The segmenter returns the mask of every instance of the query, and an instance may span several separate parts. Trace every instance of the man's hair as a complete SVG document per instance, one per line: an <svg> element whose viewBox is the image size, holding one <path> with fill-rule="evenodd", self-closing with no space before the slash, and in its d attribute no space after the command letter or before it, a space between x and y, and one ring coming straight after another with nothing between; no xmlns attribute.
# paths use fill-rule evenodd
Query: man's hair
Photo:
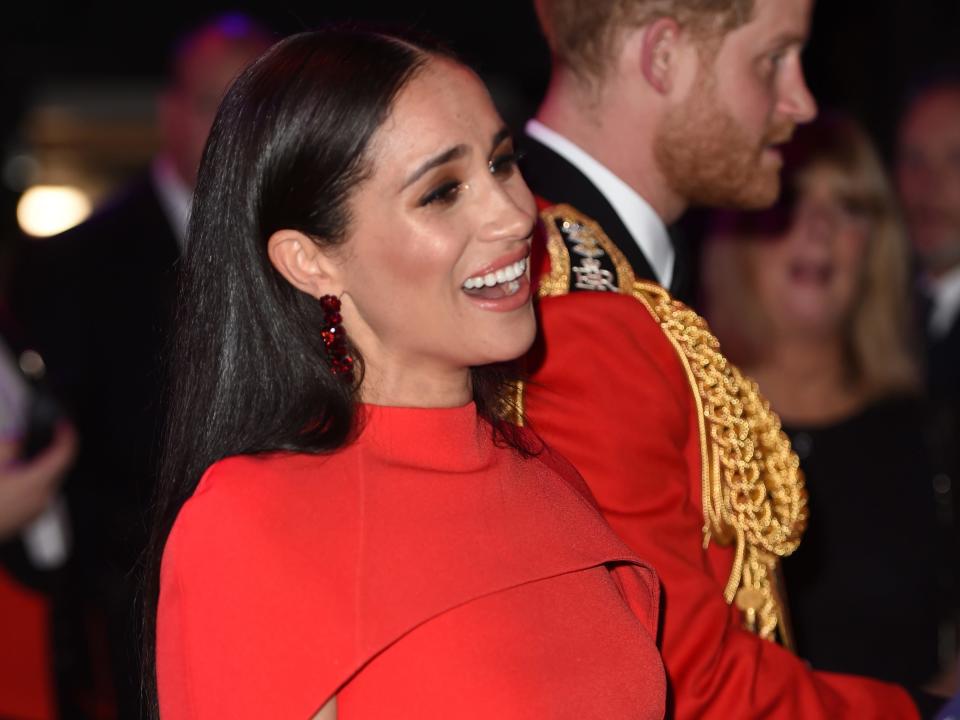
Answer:
<svg viewBox="0 0 960 720"><path fill-rule="evenodd" d="M752 17L754 0L534 0L541 28L546 38L555 62L567 67L580 77L596 77L602 75L604 62L615 53L623 30L642 26L663 17L673 17L682 27L705 38L717 38L746 23Z"/></svg>

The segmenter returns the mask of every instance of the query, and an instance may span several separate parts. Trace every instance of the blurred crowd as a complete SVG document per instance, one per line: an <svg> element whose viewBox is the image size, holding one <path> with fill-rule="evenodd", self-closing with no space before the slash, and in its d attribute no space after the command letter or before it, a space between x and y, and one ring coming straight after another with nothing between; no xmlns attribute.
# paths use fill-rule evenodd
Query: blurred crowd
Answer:
<svg viewBox="0 0 960 720"><path fill-rule="evenodd" d="M781 419L807 479L811 520L799 550L783 563L796 651L816 669L862 675L951 695L956 689L960 604L959 488L960 476L960 75L946 71L919 78L903 104L892 165L885 163L867 128L851 117L822 108L819 119L798 129L784 153L783 196L764 211L716 211L685 237L700 261L683 268L686 297L704 314L726 353L759 387ZM197 166L220 98L239 70L271 44L274 36L251 19L234 14L198 28L175 45L158 108L162 147L149 168L78 227L41 242L21 242L13 281L1 291L0 414L0 717L137 718L140 700L139 585L164 397L164 355Z"/></svg>

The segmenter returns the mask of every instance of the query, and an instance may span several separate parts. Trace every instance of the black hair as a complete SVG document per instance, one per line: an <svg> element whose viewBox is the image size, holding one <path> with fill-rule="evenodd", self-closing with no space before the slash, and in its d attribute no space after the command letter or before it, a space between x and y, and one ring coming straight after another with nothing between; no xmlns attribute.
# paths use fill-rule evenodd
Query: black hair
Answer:
<svg viewBox="0 0 960 720"><path fill-rule="evenodd" d="M347 27L334 27L292 36L276 44L240 75L222 101L203 155L188 233L187 255L181 269L162 456L150 545L145 556L143 649L145 698L152 717L158 717L155 669L156 624L160 565L165 541L184 502L192 495L205 468L226 456L279 451L326 453L345 446L357 433L356 395L362 379L362 359L352 347L357 381L348 384L330 371L320 331L325 319L319 301L290 285L268 261L267 239L280 228L298 230L324 246L342 244L352 223L347 203L352 191L372 172L367 147L388 116L397 95L431 57L452 55L431 40ZM526 454L535 452L508 421L512 414L507 391L512 373L501 365L470 369L477 412L491 424L497 441Z"/></svg>

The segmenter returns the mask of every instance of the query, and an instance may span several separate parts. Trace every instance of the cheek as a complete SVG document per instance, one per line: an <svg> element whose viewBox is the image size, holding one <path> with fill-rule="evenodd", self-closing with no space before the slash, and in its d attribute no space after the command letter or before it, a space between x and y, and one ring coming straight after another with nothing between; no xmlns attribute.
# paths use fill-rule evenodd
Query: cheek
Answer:
<svg viewBox="0 0 960 720"><path fill-rule="evenodd" d="M952 167L944 173L944 179L943 186L945 191L948 196L950 204L956 209L960 209L960 168Z"/></svg>
<svg viewBox="0 0 960 720"><path fill-rule="evenodd" d="M511 179L507 186L508 191L514 204L523 212L530 217L532 225L534 219L538 214L536 202L534 195L518 171L517 171L514 178Z"/></svg>
<svg viewBox="0 0 960 720"><path fill-rule="evenodd" d="M841 230L836 239L838 264L850 275L857 276L861 273L866 257L872 228L865 226Z"/></svg>
<svg viewBox="0 0 960 720"><path fill-rule="evenodd" d="M718 95L725 111L738 122L741 128L752 136L761 135L767 131L775 102L774 90L767 81L759 77L754 69L748 64L727 88L718 88Z"/></svg>
<svg viewBox="0 0 960 720"><path fill-rule="evenodd" d="M438 228L426 229L422 225L414 226L398 220L385 223L373 234L359 240L363 247L350 259L355 269L348 281L351 291L361 305L361 311L376 332L385 338L422 330L438 323L437 308L450 305L456 282L457 263L460 253L458 245L450 235Z"/></svg>
<svg viewBox="0 0 960 720"><path fill-rule="evenodd" d="M784 240L770 240L759 243L753 253L752 268L757 285L770 288L775 288L783 283L783 279L787 275L788 256L786 249L788 243Z"/></svg>
<svg viewBox="0 0 960 720"><path fill-rule="evenodd" d="M837 265L842 274L842 289L844 293L851 296L855 295L859 288L862 276L865 271L865 264L869 243L870 229L858 229L845 232L838 238ZM854 298L850 297L851 303Z"/></svg>
<svg viewBox="0 0 960 720"><path fill-rule="evenodd" d="M441 283L446 284L450 282L460 251L455 240L443 226L426 227L422 224L406 223L399 221L381 228L366 255L365 263L381 281L372 276L371 281L406 287L412 291Z"/></svg>

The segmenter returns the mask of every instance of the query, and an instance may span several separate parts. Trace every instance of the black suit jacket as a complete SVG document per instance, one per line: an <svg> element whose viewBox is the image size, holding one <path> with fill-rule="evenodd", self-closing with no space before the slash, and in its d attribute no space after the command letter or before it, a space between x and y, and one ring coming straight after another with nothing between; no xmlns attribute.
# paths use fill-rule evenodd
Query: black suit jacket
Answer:
<svg viewBox="0 0 960 720"><path fill-rule="evenodd" d="M520 145L523 156L520 169L526 181L535 195L551 202L569 204L598 223L626 257L638 278L659 282L649 262L615 210L598 188L572 164L552 150L529 135L523 135ZM674 226L668 229L676 253L673 280L669 289L674 296L686 302L692 301L694 285L689 259L688 244Z"/></svg>
<svg viewBox="0 0 960 720"><path fill-rule="evenodd" d="M47 382L77 427L81 444L77 462L65 485L75 535L69 598L75 604L84 603L107 621L114 664L117 670L121 717L131 712L137 686L136 645L134 633L137 579L134 567L147 543L147 511L154 485L162 395L164 351L168 341L179 247L149 177L143 177L88 221L54 238L26 243L11 292L11 303L27 343L41 353L47 366Z"/></svg>
<svg viewBox="0 0 960 720"><path fill-rule="evenodd" d="M936 339L928 337L926 350L927 370L927 382L933 421L930 433L939 477L937 481L937 498L941 508L941 517L945 518L946 546L952 546L952 550L944 565L951 584L952 604L958 621L960 621L960 572L957 560L960 556L960 316L945 335Z"/></svg>

